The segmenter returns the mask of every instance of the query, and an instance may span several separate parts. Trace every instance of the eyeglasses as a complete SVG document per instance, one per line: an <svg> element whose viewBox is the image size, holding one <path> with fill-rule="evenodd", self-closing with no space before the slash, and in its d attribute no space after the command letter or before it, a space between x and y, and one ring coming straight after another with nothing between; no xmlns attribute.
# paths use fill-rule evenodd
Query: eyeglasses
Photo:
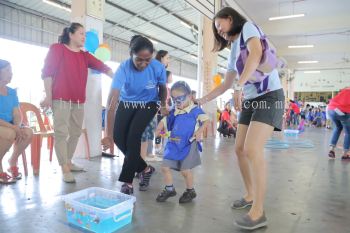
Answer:
<svg viewBox="0 0 350 233"><path fill-rule="evenodd" d="M149 63L151 61L152 57L151 57L144 59L139 57L135 55L133 55L133 60L134 58L135 62L141 63L145 62L143 63Z"/></svg>
<svg viewBox="0 0 350 233"><path fill-rule="evenodd" d="M176 105L180 105L184 102L185 102L188 96L186 93L185 95L174 97L173 96L171 97L173 101Z"/></svg>

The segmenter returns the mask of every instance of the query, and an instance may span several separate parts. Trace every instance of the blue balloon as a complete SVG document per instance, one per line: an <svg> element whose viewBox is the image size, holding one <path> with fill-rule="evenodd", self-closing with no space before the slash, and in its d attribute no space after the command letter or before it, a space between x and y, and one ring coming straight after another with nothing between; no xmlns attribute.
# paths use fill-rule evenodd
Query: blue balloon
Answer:
<svg viewBox="0 0 350 233"><path fill-rule="evenodd" d="M90 53L94 53L98 47L99 46L99 42L98 35L95 33L97 32L89 31L85 33L87 34L86 35L85 46L86 50L90 52Z"/></svg>

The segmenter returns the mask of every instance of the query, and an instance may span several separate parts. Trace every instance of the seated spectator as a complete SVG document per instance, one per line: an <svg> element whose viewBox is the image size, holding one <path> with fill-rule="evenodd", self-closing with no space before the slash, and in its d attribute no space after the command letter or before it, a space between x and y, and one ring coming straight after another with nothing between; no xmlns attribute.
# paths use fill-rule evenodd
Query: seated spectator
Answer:
<svg viewBox="0 0 350 233"><path fill-rule="evenodd" d="M316 127L321 127L322 125L322 116L320 108L317 108L314 116L313 125Z"/></svg>
<svg viewBox="0 0 350 233"><path fill-rule="evenodd" d="M6 184L15 183L17 179L21 179L22 175L18 170L17 161L19 156L30 143L33 135L32 130L26 127L24 127L22 123L17 94L15 90L7 86L10 82L12 78L12 72L10 63L4 60L0 60L0 184ZM12 145L14 146L12 155L8 162L10 166L8 170L10 175L3 171L2 164L2 160L5 154L8 152Z"/></svg>
<svg viewBox="0 0 350 233"><path fill-rule="evenodd" d="M233 122L231 120L231 106L230 102L229 102L225 104L225 108L221 115L220 124L218 129L217 129L219 133L225 137L228 136L226 137L236 136L236 130L233 126Z"/></svg>

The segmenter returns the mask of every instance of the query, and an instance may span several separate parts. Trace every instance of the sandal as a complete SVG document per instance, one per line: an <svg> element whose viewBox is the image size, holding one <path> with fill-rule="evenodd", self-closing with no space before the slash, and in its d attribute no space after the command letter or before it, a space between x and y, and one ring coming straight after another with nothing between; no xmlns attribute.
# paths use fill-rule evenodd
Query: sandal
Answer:
<svg viewBox="0 0 350 233"><path fill-rule="evenodd" d="M340 158L343 160L350 160L350 154L345 154L347 155L344 155Z"/></svg>
<svg viewBox="0 0 350 233"><path fill-rule="evenodd" d="M3 184L11 184L16 183L16 179L15 179L10 176L5 172L1 172L3 173L0 173L0 183Z"/></svg>
<svg viewBox="0 0 350 233"><path fill-rule="evenodd" d="M11 166L8 170L8 172L10 172L12 176L13 179L20 180L22 177L22 172L21 174L18 170L20 169L16 166Z"/></svg>
<svg viewBox="0 0 350 233"><path fill-rule="evenodd" d="M328 157L334 159L335 157L335 152L331 150L330 150L328 154Z"/></svg>

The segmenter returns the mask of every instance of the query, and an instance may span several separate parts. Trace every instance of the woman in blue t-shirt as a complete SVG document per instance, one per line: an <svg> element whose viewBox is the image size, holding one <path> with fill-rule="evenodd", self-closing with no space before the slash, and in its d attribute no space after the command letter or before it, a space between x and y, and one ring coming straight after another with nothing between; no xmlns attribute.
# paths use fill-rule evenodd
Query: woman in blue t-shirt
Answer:
<svg viewBox="0 0 350 233"><path fill-rule="evenodd" d="M21 179L22 175L18 172L17 161L19 156L25 149L30 143L32 138L32 130L28 128L23 127L21 121L21 116L19 108L19 104L17 94L15 90L7 86L10 82L12 78L12 71L10 63L7 61L0 59L0 183L7 184L16 182L16 180ZM8 170L10 173L10 175L3 171L2 164L2 160L7 151L10 149L14 143L13 153L9 161L10 168Z"/></svg>
<svg viewBox="0 0 350 233"><path fill-rule="evenodd" d="M130 46L130 58L121 63L113 79L107 106L106 137L101 141L105 149L109 148L113 146L113 140L125 156L124 162L119 179L123 184L120 192L127 194L133 194L133 186L132 184L135 172L140 173L140 180L139 187L140 191L146 191L148 187L151 176L154 171L153 167L147 165L140 155L141 141L141 136L149 122L153 119L156 113L160 109L162 114L166 114L166 98L167 94L166 83L166 71L164 65L152 58L154 50L153 45L148 39L139 35L131 37Z"/></svg>
<svg viewBox="0 0 350 233"><path fill-rule="evenodd" d="M264 213L264 200L266 185L266 163L264 157L264 145L274 130L280 131L282 128L284 105L284 93L279 78L277 68L267 74L260 74L261 82L254 80L263 54L262 45L261 41L263 34L257 26L247 20L236 11L229 7L225 7L216 14L213 21L213 31L215 40L214 51L220 51L230 46L231 48L225 80L220 86L199 100L199 104L203 104L215 98L223 93L228 89L232 87L233 83L238 75L238 79L234 86L234 103L236 111L241 111L239 121L236 139L235 148L241 173L245 184L246 194L239 200L233 203L232 208L239 209L252 206L248 214L238 221L235 222L237 226L244 229L253 230L267 225L267 221ZM248 54L245 61L240 55L242 50L248 50Z"/></svg>

